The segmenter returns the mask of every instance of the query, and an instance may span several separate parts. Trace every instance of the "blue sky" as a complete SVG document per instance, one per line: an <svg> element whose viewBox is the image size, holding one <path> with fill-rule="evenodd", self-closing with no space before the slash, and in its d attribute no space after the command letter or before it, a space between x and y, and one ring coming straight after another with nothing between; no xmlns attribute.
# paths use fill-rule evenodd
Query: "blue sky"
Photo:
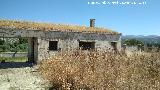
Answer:
<svg viewBox="0 0 160 90"><path fill-rule="evenodd" d="M120 32L124 35L160 35L160 17L159 19L160 14L159 10L160 8L160 4L159 6L160 1L156 0L0 0L0 19L6 19L23 20L32 21L45 22L58 23L67 24L80 25L84 25L89 26L89 20L90 18L94 18L97 20L96 21L95 25L99 27L103 27L111 29ZM111 2L116 1L123 2L127 1L131 2L135 1L137 3L146 1L145 2L148 4L140 5L119 5L121 4L115 5L105 5L101 3L102 1ZM99 5L92 5L87 3L89 2L98 2L102 4Z"/></svg>

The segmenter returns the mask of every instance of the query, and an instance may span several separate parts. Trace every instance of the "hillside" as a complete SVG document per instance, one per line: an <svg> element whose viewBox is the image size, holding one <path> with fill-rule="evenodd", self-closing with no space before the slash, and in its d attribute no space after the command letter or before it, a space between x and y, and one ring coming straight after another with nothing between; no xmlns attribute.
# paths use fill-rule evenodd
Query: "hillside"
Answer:
<svg viewBox="0 0 160 90"><path fill-rule="evenodd" d="M126 36L122 36L122 42L127 39L136 39L141 41L145 43L160 43L160 36L156 35L150 35L146 36L142 35L124 35Z"/></svg>

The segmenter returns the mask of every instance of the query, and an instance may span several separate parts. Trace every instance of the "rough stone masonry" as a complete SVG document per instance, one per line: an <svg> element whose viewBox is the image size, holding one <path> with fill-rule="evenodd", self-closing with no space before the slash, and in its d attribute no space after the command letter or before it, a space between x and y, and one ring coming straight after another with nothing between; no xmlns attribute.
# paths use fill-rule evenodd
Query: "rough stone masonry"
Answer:
<svg viewBox="0 0 160 90"><path fill-rule="evenodd" d="M14 38L23 37L28 38L28 59L33 61L36 62L49 57L50 56L55 54L62 50L68 50L73 49L82 48L82 50L93 49L103 50L107 50L109 48L120 51L121 49L121 33L116 32L108 29L100 28L95 27L94 24L95 19L91 19L90 22L92 27L69 25L53 24L45 23L27 22L21 21L1 20L0 21L0 38Z"/></svg>

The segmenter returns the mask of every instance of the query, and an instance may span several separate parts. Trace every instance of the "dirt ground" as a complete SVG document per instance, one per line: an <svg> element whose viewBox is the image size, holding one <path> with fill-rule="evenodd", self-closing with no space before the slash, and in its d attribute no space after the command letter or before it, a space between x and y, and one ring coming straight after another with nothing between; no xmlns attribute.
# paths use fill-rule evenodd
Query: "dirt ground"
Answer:
<svg viewBox="0 0 160 90"><path fill-rule="evenodd" d="M0 90L47 90L47 87L49 87L46 81L42 79L42 78L37 71L36 66L32 67L24 67L18 68L20 67L16 68L1 68L0 66Z"/></svg>

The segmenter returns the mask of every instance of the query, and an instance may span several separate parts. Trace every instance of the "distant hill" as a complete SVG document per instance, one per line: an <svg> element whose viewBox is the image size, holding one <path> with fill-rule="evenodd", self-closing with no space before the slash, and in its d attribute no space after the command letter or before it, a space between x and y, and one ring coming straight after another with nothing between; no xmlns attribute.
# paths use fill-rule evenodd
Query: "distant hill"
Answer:
<svg viewBox="0 0 160 90"><path fill-rule="evenodd" d="M122 36L122 42L127 39L136 39L141 41L145 43L160 43L160 36L156 35L150 35L146 36L142 35L124 35L126 36Z"/></svg>

